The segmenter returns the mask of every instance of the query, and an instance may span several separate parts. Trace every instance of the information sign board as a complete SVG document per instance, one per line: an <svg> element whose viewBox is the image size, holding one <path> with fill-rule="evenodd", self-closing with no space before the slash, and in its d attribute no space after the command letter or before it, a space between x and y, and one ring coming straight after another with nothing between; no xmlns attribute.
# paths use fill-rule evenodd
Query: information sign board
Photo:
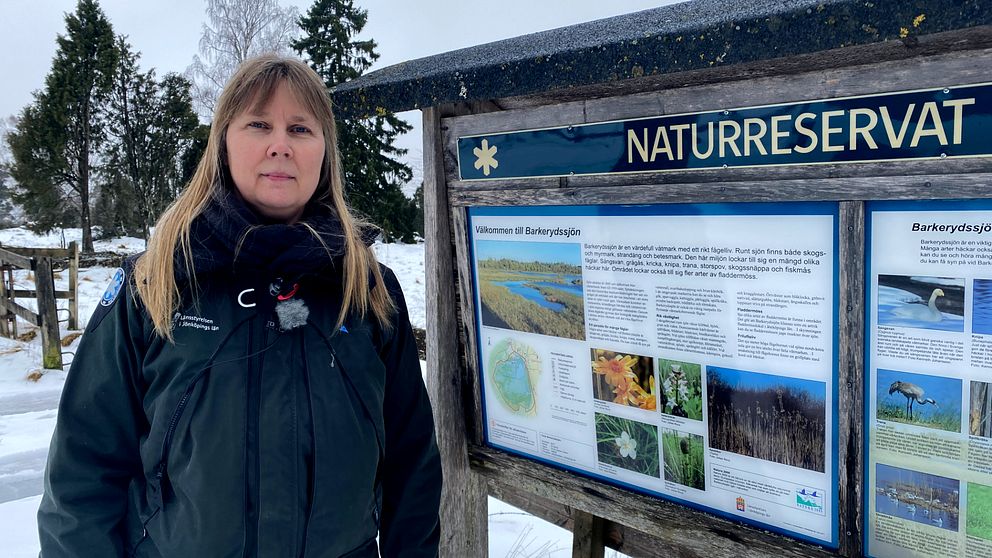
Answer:
<svg viewBox="0 0 992 558"><path fill-rule="evenodd" d="M492 446L632 489L832 547L837 547L837 377L838 203L694 204L620 206L492 207L468 209L486 442Z"/></svg>
<svg viewBox="0 0 992 558"><path fill-rule="evenodd" d="M868 379L866 389L865 533L867 554L876 557L992 557L992 373L992 201L954 201L872 202L867 205L868 243L866 341Z"/></svg>

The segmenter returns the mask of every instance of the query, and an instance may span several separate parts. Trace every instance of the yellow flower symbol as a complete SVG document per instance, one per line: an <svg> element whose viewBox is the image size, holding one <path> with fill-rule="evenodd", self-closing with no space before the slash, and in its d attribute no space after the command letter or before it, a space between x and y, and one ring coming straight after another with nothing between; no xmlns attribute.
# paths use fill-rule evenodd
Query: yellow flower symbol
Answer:
<svg viewBox="0 0 992 558"><path fill-rule="evenodd" d="M487 139L484 139L480 147L473 148L473 152L477 159L474 164L474 169L482 169L485 176L489 176L492 168L498 168L498 162L494 156L498 150L496 146L490 146Z"/></svg>

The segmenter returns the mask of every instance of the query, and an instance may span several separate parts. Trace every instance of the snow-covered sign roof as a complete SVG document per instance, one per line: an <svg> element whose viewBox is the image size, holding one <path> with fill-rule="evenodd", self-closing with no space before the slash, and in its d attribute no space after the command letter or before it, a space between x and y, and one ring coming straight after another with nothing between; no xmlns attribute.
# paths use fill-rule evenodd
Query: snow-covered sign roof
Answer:
<svg viewBox="0 0 992 558"><path fill-rule="evenodd" d="M644 76L668 74L749 63L852 46L899 40L912 48L923 36L992 25L992 2L977 0L697 0L541 32L404 62L368 74L332 89L332 98L342 112L371 111L378 107L395 112L452 102L493 99L541 93Z"/></svg>

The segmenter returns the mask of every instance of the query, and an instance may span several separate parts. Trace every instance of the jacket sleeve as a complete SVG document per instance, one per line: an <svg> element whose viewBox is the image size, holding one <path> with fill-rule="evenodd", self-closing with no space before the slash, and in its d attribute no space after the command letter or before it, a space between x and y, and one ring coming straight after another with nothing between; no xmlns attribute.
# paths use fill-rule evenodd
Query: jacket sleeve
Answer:
<svg viewBox="0 0 992 558"><path fill-rule="evenodd" d="M82 557L87 556L118 557L126 555L124 522L127 511L127 493L130 480L141 474L138 439L145 420L134 380L140 373L139 347L143 346L142 319L128 285L131 274L120 271L120 283L115 279L91 318L72 362L63 390L45 474L45 489L38 515L38 523L42 558ZM110 297L117 283L115 298Z"/></svg>
<svg viewBox="0 0 992 558"><path fill-rule="evenodd" d="M433 557L437 555L440 535L438 514L442 483L440 459L436 442L432 409L423 380L417 349L404 298L396 278L390 270L383 268L385 283L397 307L393 330L387 336L379 352L386 366L386 381L384 401L385 459L382 475L382 505L380 527L380 543L383 558L405 557Z"/></svg>

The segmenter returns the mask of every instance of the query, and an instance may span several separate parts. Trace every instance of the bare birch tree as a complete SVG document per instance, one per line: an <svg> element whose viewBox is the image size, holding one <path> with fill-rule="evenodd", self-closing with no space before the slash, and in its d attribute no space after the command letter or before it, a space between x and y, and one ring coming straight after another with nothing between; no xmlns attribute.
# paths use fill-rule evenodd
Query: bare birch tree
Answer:
<svg viewBox="0 0 992 558"><path fill-rule="evenodd" d="M206 14L209 22L203 25L199 46L199 51L186 71L187 77L194 83L193 94L195 108L202 118L209 121L212 117L215 103L224 85L240 63L253 56L269 52L284 54L292 53L288 44L300 34L297 25L299 13L295 6L281 7L277 0L207 0Z"/></svg>

